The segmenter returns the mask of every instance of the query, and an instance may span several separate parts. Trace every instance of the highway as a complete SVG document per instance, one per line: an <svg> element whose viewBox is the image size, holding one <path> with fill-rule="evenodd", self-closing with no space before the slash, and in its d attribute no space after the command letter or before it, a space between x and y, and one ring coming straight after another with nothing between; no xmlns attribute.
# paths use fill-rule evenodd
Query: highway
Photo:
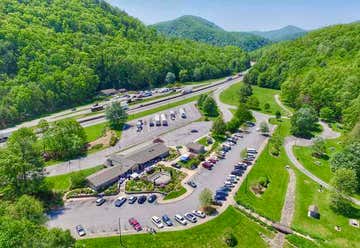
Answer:
<svg viewBox="0 0 360 248"><path fill-rule="evenodd" d="M176 101L180 101L189 98L205 93L218 89L222 85L227 84L231 84L238 81L242 80L242 76L232 76L232 80L223 79L212 83L203 87L199 87L189 94L183 95L180 93L175 95L169 96L151 101L130 106L128 112L129 114L133 114L144 111L154 108L162 106ZM46 117L37 119L23 123L11 128L0 130L0 136L10 137L11 133L23 127L32 127L36 126L41 119L46 120L50 122L57 121L63 119L77 116L90 113L89 107L92 105L87 105L79 108L74 112L70 110L63 111ZM95 125L106 121L103 113L99 113L88 117L77 119L81 124L84 127ZM118 99L122 101L124 99Z"/></svg>

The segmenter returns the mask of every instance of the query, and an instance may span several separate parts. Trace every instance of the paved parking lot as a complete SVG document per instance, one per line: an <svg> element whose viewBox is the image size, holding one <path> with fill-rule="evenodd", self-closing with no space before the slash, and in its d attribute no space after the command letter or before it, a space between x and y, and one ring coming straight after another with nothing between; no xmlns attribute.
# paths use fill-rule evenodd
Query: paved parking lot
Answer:
<svg viewBox="0 0 360 248"><path fill-rule="evenodd" d="M172 203L162 204L152 204L146 203L142 205L135 204L131 205L126 202L122 207L118 208L114 207L114 201L116 197L109 197L103 206L97 207L94 203L95 199L77 200L66 203L64 209L60 211L51 213L50 218L47 224L51 227L58 227L68 229L73 233L76 225L82 224L87 231L88 236L117 232L119 219L121 219L122 232L133 231L128 222L129 217L136 217L143 227L149 226L153 227L150 218L154 215L160 216L167 214L172 219L176 213L182 214L199 208L199 195L204 188L208 188L214 192L224 183L226 177L233 169L233 165L240 160L240 153L242 149L249 147L253 147L257 149L263 144L266 138L254 130L258 127L252 127L250 133L245 135L244 138L239 140L237 145L233 147L224 160L219 161L211 171L201 168L198 174L193 175L193 180L197 183L198 187L187 197L181 200ZM268 117L261 114L257 116L257 125ZM175 226L179 225L174 222Z"/></svg>
<svg viewBox="0 0 360 248"><path fill-rule="evenodd" d="M123 131L122 134L121 139L117 145L121 149L124 147L129 147L149 141L158 137L163 134L180 128L184 126L201 118L201 114L196 107L194 102L180 106L185 109L186 114L186 118L181 118L179 112L179 107L166 110L167 111L159 112L158 114L164 113L167 117L168 126L156 126L150 127L149 123L151 119L153 119L156 114L140 118L144 123L143 130L139 132L137 130L136 124L139 119L131 121L128 124L130 127ZM170 111L174 111L176 114L175 120L170 120Z"/></svg>

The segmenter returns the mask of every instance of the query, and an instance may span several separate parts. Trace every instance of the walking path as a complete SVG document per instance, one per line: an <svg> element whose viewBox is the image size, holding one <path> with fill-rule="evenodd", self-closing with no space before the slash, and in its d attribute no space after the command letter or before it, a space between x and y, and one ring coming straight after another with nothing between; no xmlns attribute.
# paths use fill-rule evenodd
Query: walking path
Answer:
<svg viewBox="0 0 360 248"><path fill-rule="evenodd" d="M293 151L293 146L309 146L313 145L313 141L308 139L299 138L294 136L289 136L285 138L284 147L287 155L290 160L294 166L298 169L304 174L320 185L328 189L333 188L329 184L317 177L305 168L298 160L295 155ZM334 139L340 137L341 134L332 130L325 122L321 121L319 123L322 127L323 131L319 136L325 139ZM278 104L285 110L283 111L289 111L281 102L278 95L275 95L275 99ZM360 205L360 200L356 199L352 197L348 197L348 199L357 205Z"/></svg>
<svg viewBox="0 0 360 248"><path fill-rule="evenodd" d="M293 170L288 166L285 168L288 170L289 174L289 181L286 195L281 217L280 224L289 228L290 228L295 210L295 200L296 180L296 176ZM279 232L275 237L271 245L273 247L279 247L279 248L283 247L285 240L285 234Z"/></svg>
<svg viewBox="0 0 360 248"><path fill-rule="evenodd" d="M239 81L235 82L233 82L229 84L227 84L217 89L214 93L215 100L223 116L224 121L227 122L231 120L233 115L230 109L236 109L236 107L234 106L223 103L220 99L220 94L226 89L232 85L236 83L239 83Z"/></svg>
<svg viewBox="0 0 360 248"><path fill-rule="evenodd" d="M275 102L282 108L288 117L292 115L292 111L281 102L280 97L277 93L274 97L275 98Z"/></svg>

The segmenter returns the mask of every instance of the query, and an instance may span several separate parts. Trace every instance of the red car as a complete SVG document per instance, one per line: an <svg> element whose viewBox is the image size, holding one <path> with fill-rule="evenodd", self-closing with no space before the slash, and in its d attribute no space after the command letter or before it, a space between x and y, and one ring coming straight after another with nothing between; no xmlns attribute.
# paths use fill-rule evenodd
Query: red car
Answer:
<svg viewBox="0 0 360 248"><path fill-rule="evenodd" d="M129 224L137 231L141 231L142 229L142 228L139 222L134 218L130 218L129 220Z"/></svg>
<svg viewBox="0 0 360 248"><path fill-rule="evenodd" d="M218 161L214 158L210 158L209 161L210 162L214 164L218 163L216 162Z"/></svg>
<svg viewBox="0 0 360 248"><path fill-rule="evenodd" d="M213 165L210 163L205 161L205 162L202 163L202 166L205 168L210 170L211 169Z"/></svg>

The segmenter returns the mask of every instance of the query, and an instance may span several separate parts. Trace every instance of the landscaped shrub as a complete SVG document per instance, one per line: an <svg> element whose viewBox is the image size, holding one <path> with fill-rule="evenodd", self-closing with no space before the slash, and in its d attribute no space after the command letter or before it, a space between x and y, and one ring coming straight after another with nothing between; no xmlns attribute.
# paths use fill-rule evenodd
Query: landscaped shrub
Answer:
<svg viewBox="0 0 360 248"><path fill-rule="evenodd" d="M70 189L82 188L86 186L86 180L85 176L81 173L73 173L70 178L71 185L70 183Z"/></svg>

